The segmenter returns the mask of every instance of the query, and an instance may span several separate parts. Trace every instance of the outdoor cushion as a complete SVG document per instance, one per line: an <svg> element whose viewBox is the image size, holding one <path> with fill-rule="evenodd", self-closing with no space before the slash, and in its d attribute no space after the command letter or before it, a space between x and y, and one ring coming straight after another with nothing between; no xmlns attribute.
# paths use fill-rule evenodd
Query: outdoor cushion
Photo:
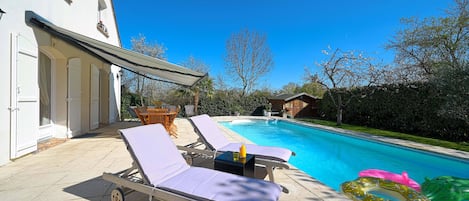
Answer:
<svg viewBox="0 0 469 201"><path fill-rule="evenodd" d="M182 194L187 194L211 200L277 200L280 193L281 193L281 189L279 185L267 181L249 178L223 172L210 170L205 168L191 167L191 168L165 181L156 187L176 193Z"/></svg>
<svg viewBox="0 0 469 201"><path fill-rule="evenodd" d="M128 149L137 165L140 173L148 184L154 187L182 195L199 200L203 199L226 200L278 200L282 188L277 184L267 181L239 176L210 169L195 167L190 167L186 162L164 128L161 124L152 124L119 130L127 145Z"/></svg>
<svg viewBox="0 0 469 201"><path fill-rule="evenodd" d="M121 134L128 145L128 148L132 155L134 155L137 160L136 161L144 174L145 179L150 183L155 184L161 183L163 181L186 170L190 167L183 158L172 141L164 128L161 124L152 124L125 129L120 129Z"/></svg>
<svg viewBox="0 0 469 201"><path fill-rule="evenodd" d="M230 142L221 132L214 121L208 116L208 115L205 114L201 115L190 117L190 119L199 132L198 132L205 140L211 148L212 149L217 150L229 144Z"/></svg>
<svg viewBox="0 0 469 201"><path fill-rule="evenodd" d="M209 148L213 150L222 151L239 151L239 147L241 146L241 143L233 143L229 141L218 127L215 121L214 121L206 114L195 116L189 118L198 131L197 133L203 138ZM292 154L292 151L284 148L269 146L264 146L252 144L246 144L247 153L256 155L256 157L287 162Z"/></svg>

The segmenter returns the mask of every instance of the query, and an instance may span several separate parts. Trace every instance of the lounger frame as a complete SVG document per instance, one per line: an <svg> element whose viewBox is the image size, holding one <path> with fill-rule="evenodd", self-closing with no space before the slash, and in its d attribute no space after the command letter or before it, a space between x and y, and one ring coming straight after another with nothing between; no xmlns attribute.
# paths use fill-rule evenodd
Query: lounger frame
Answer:
<svg viewBox="0 0 469 201"><path fill-rule="evenodd" d="M177 200L202 200L202 201L222 198L232 193L227 194L219 190L226 188L218 183L212 183L217 190L208 194L201 188L197 191L192 192L193 187L199 186L192 181L190 189L186 189L178 190L178 186L181 181L187 181L188 175L200 173L210 176L214 176L216 182L232 182L238 187L232 186L239 190L243 191L248 188L252 188L252 184L259 184L271 190L266 192L273 192L267 199L278 199L281 192L288 193L286 189L280 185L276 184L269 184L270 182L263 181L256 179L244 178L226 173L224 173L197 167L191 167L183 160L184 158L178 150L167 134L167 132L162 125L154 124L125 129L119 131L133 160L131 167L125 170L115 173L110 173L104 172L101 178L115 184L116 188L111 193L111 200L116 201L121 201L125 200L127 194L137 191L149 196L150 200L154 197L160 200ZM172 162L168 161L175 168L179 167L182 172L171 174L172 172L163 171L168 167L153 163L153 153L160 153L165 150L170 151L164 156L173 157L182 157ZM248 199L260 196L264 198L265 194L259 194L258 185L254 189L254 195L245 197L243 193L239 198ZM152 144L147 142L160 142L159 146L144 148ZM192 172L178 178L177 174L185 172L193 170ZM199 176L197 180L205 183L206 178ZM165 173L158 175L152 170L162 171ZM151 171L145 173L144 169ZM163 176L169 174L167 178ZM172 183L171 178L175 178ZM215 198L210 197L214 194ZM237 180L238 178L243 180Z"/></svg>
<svg viewBox="0 0 469 201"><path fill-rule="evenodd" d="M116 173L112 173L104 172L102 176L103 179L116 185L116 187L111 194L111 199L113 201L112 197L119 196L114 194L118 193L122 193L122 199L116 199L119 200L123 200L124 196L136 191L147 195L151 197L156 197L162 200L175 201L200 200L200 198L196 199L182 195L173 193L162 189L156 188L147 183L140 175L138 170L138 166L133 161L132 167L122 171ZM222 153L213 151L185 146L176 146L179 150L185 152L182 154L186 156L199 157L213 158ZM267 172L269 176L270 181L274 182L273 172L274 168L283 168L287 169L290 167L288 165L280 162L263 159L256 159L256 165L260 165L265 167ZM281 185L283 193L289 193L289 190L285 186ZM193 143L193 144L202 145L201 143Z"/></svg>
<svg viewBox="0 0 469 201"><path fill-rule="evenodd" d="M187 152L185 154L192 157L196 157L201 156L206 158L210 158L214 159L217 156L223 153L224 152L210 150L202 138L198 138L197 142L184 146L182 146L178 145L177 148L181 151ZM273 171L275 168L284 169L289 169L290 167L289 165L283 162L278 161L274 160L259 158L255 157L255 162L256 166L261 166L265 168L271 182L275 182ZM196 147L205 146L205 149L196 148Z"/></svg>
<svg viewBox="0 0 469 201"><path fill-rule="evenodd" d="M200 131L193 121L190 118L189 120L194 129L195 133L199 136L196 142L190 144L185 146L176 146L179 150L187 152L187 155L192 156L198 156L202 155L204 157L212 157L214 158L224 152L214 150L211 146L205 139ZM275 168L284 169L290 169L290 166L286 162L270 159L260 158L256 157L255 161L256 165L265 167L267 173L271 182L275 182L273 171ZM197 148L204 146L204 149ZM293 151L292 156L296 155Z"/></svg>
<svg viewBox="0 0 469 201"><path fill-rule="evenodd" d="M103 179L112 183L116 184L116 187L111 194L111 200L114 201L114 199L119 200L124 200L125 196L135 191L148 195L151 197L155 197L160 200L177 201L188 201L201 200L187 197L182 195L173 193L169 191L156 188L145 183L141 177L137 177L138 171L136 167L132 166L132 167L126 170L116 173L108 173L104 172L102 176ZM116 193L122 193L122 198L121 196ZM116 199L116 195L117 196L121 197ZM120 190L115 191L119 188Z"/></svg>

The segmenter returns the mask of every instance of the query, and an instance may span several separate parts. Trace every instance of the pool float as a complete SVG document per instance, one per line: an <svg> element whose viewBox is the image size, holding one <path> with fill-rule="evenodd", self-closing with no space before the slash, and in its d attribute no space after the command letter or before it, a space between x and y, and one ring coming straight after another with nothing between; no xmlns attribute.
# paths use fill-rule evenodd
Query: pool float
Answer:
<svg viewBox="0 0 469 201"><path fill-rule="evenodd" d="M448 176L442 176L431 179L426 178L424 183L422 185L422 193L432 200L439 201L437 200L452 201L456 201L469 200L469 179L465 179L456 177Z"/></svg>
<svg viewBox="0 0 469 201"><path fill-rule="evenodd" d="M402 175L382 170L376 169L368 169L360 172L359 175L361 177L372 177L384 179L393 181L401 184L406 185L420 192L421 189L419 184L415 181L408 177L408 175L406 171L402 172Z"/></svg>
<svg viewBox="0 0 469 201"><path fill-rule="evenodd" d="M341 189L342 193L351 199L355 201L380 201L395 200L418 201L431 201L420 193L409 187L405 185L397 183L392 181L379 178L371 177L360 177L355 180L347 182L341 183Z"/></svg>

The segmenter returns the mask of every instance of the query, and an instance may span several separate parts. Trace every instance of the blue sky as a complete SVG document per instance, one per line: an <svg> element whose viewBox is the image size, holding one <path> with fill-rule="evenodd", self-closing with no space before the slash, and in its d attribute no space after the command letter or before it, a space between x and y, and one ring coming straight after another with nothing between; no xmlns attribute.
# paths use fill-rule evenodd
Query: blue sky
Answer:
<svg viewBox="0 0 469 201"><path fill-rule="evenodd" d="M269 45L273 54L274 66L271 72L259 80L258 87L269 87L274 90L278 89L290 82L302 84L305 66L314 71L320 71L315 63L325 59L321 51L329 46L346 50L359 50L374 58L382 59L386 62L392 62L393 53L383 48L401 27L400 19L404 17L416 17L420 19L432 16L445 16L445 10L454 5L453 0L329 0L325 1L303 0L239 0L235 1L221 0L171 0L167 1L151 0L113 0L122 46L127 49L131 48L130 41L132 37L136 37L140 34L145 35L148 41L161 43L167 48L166 55L169 62L181 64L191 55L207 64L210 68L210 76L224 75L225 71L224 67L225 44L231 35L245 29L265 34Z"/></svg>

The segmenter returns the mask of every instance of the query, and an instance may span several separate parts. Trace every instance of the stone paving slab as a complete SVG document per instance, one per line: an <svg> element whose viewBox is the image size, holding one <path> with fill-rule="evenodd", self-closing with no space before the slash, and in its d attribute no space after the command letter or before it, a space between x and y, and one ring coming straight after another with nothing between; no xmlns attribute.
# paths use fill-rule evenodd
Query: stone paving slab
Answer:
<svg viewBox="0 0 469 201"><path fill-rule="evenodd" d="M100 178L103 172L117 172L129 168L132 162L131 158L121 138L117 133L117 129L139 126L140 122L119 122L93 131L80 137L67 140L43 151L27 155L8 164L0 167L0 200L10 201L33 200L46 201L53 200L110 200L110 194L115 185ZM292 165L290 169L278 169L274 171L276 182L288 188L290 192L289 194L282 193L280 200L348 200L347 198L316 180ZM340 129L336 131L348 134L420 149L437 152L465 159L469 159L469 153L411 142L403 140L393 139L353 132ZM172 138L177 145L186 145L196 141L198 137L189 121L182 118L174 121L178 128L178 138ZM248 140L230 130L219 126L229 140L250 143ZM213 160L195 159L194 165L213 169ZM148 196L141 193L135 192L126 196L126 200L148 200ZM213 117L218 121L229 121L237 119L255 118L266 119L263 117ZM266 178L265 172L256 170L256 176ZM314 125L314 127L329 129L318 125Z"/></svg>
<svg viewBox="0 0 469 201"><path fill-rule="evenodd" d="M116 185L101 179L102 172L116 172L130 168L132 160L117 132L117 129L141 125L137 122L119 122L93 131L78 138L74 138L43 151L25 156L0 168L0 199L5 201L32 200L110 200L110 193ZM292 166L292 169L274 170L276 182L290 189L290 194L282 193L280 200L348 200L343 196ZM197 135L187 119L176 119L175 123L178 128L178 138L172 138L177 145L186 145L196 141ZM237 141L250 142L235 133L221 127L229 139ZM148 196L137 192L127 195L125 200L148 200ZM219 120L241 117L215 118ZM209 163L209 167L214 163Z"/></svg>

